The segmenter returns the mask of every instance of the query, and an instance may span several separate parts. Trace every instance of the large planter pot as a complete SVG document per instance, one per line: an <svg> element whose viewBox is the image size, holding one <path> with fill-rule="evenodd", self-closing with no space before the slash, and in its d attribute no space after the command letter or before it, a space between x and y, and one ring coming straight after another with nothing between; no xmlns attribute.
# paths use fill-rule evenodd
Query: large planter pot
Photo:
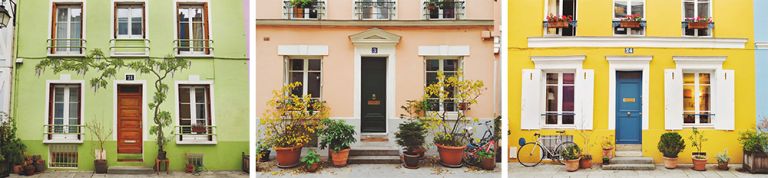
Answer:
<svg viewBox="0 0 768 178"><path fill-rule="evenodd" d="M314 163L305 169L307 170L305 171L313 173L317 171L319 167L319 163Z"/></svg>
<svg viewBox="0 0 768 178"><path fill-rule="evenodd" d="M494 170L496 166L495 160L492 156L492 158L484 158L480 160L480 167L485 170Z"/></svg>
<svg viewBox="0 0 768 178"><path fill-rule="evenodd" d="M403 167L411 169L415 169L419 168L419 163L420 159L418 154L408 154L407 152L403 152L402 160L403 162Z"/></svg>
<svg viewBox="0 0 768 178"><path fill-rule="evenodd" d="M566 160L565 163L566 170L569 172L573 172L578 170L579 168L579 159L575 159L573 160Z"/></svg>
<svg viewBox="0 0 768 178"><path fill-rule="evenodd" d="M582 169L587 169L592 168L592 159L585 159L583 158L579 160L579 167Z"/></svg>
<svg viewBox="0 0 768 178"><path fill-rule="evenodd" d="M693 168L691 169L698 171L706 171L706 167L707 159L701 159L693 158Z"/></svg>
<svg viewBox="0 0 768 178"><path fill-rule="evenodd" d="M435 144L438 148L438 150L440 158L440 164L444 166L453 168L457 168L462 166L462 159L466 146L462 146L458 147L454 146L446 146L439 144Z"/></svg>
<svg viewBox="0 0 768 178"><path fill-rule="evenodd" d="M350 150L350 148L349 148L338 151L333 151L331 152L332 162L334 166L339 167L343 167L347 165L348 158Z"/></svg>
<svg viewBox="0 0 768 178"><path fill-rule="evenodd" d="M718 164L717 169L722 170L729 170L729 167L728 162L718 162Z"/></svg>
<svg viewBox="0 0 768 178"><path fill-rule="evenodd" d="M677 167L678 159L679 158L673 158L663 157L664 163L665 168L669 169L673 169Z"/></svg>
<svg viewBox="0 0 768 178"><path fill-rule="evenodd" d="M299 162L301 154L302 146L297 146L293 147L275 147L274 149L276 152L276 158L278 165L276 165L280 168L292 168L298 166L300 162Z"/></svg>
<svg viewBox="0 0 768 178"><path fill-rule="evenodd" d="M35 174L36 167L35 169L35 167L31 165L28 165L24 167L24 174L27 176L31 176Z"/></svg>
<svg viewBox="0 0 768 178"><path fill-rule="evenodd" d="M100 174L106 174L108 169L107 160L94 160L94 165L95 167L94 172Z"/></svg>
<svg viewBox="0 0 768 178"><path fill-rule="evenodd" d="M45 160L41 159L37 159L35 162L34 166L36 167L36 172L44 172L46 169L45 165Z"/></svg>
<svg viewBox="0 0 768 178"><path fill-rule="evenodd" d="M747 152L745 151L743 156L744 158L743 165L742 167L746 170L751 173L768 173L768 155L765 153L761 153Z"/></svg>

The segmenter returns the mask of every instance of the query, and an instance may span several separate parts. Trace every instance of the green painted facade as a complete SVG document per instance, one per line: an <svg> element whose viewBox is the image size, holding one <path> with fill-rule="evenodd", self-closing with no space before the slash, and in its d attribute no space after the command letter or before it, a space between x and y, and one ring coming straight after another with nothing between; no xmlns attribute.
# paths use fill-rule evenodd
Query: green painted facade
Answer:
<svg viewBox="0 0 768 178"><path fill-rule="evenodd" d="M174 140L168 144L167 150L172 170L183 170L185 166L185 153L204 153L204 167L210 170L239 170L241 166L241 153L249 153L249 120L247 46L245 21L247 13L243 12L243 1L229 0L208 0L210 39L214 41L213 45L214 49L211 56L190 58L191 68L176 73L166 81L170 88L167 101L162 105L163 109L172 113L174 125L178 125L175 81L189 81L191 76L199 76L199 80L211 82L213 105L213 122L216 128L216 143L203 145L180 145ZM83 80L82 106L83 110L81 116L83 124L93 120L100 120L104 125L115 128L115 83L111 81L107 87L94 90L88 81L97 74L93 71L83 76L69 71L56 74L50 70L37 74L34 69L36 64L48 56L46 48L50 33L52 3L47 0L35 0L33 1L19 1L17 11L16 58L24 61L15 65L12 100L12 116L18 121L19 135L27 146L29 155L42 155L45 160L50 161L48 144L43 143L45 130L43 125L47 122L46 110L48 109L46 81L60 80L62 74L69 74L72 80ZM174 49L176 14L176 0L146 0L146 38L150 40L149 57L162 57L175 54ZM84 15L83 36L87 41L86 46L87 50L100 49L108 53L112 37L113 19L112 11L114 0L83 0ZM117 162L116 129L107 144L107 157L109 166L152 166L157 152L154 136L148 132L152 116L149 109L145 109L146 116L144 120L143 162L133 163ZM83 137L85 142L78 144L78 170L93 170L94 151L96 147L95 139L86 132ZM124 75L130 73L136 74L135 81L145 81L144 99L148 104L151 100L154 90L151 85L155 78L149 75L143 75L125 68L116 75L115 80L124 80Z"/></svg>

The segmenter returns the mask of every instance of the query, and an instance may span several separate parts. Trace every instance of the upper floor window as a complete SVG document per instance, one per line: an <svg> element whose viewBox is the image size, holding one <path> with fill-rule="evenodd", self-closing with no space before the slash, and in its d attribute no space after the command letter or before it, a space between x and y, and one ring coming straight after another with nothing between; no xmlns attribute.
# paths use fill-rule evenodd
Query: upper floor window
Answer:
<svg viewBox="0 0 768 178"><path fill-rule="evenodd" d="M577 9L577 0L545 0L545 17L547 17L545 24L545 35L562 36L575 36L576 32L576 25Z"/></svg>
<svg viewBox="0 0 768 178"><path fill-rule="evenodd" d="M645 29L644 23L645 21L645 0L614 0L614 35L644 35Z"/></svg>
<svg viewBox="0 0 768 178"><path fill-rule="evenodd" d="M284 15L289 19L321 19L325 12L325 0L285 0L284 3Z"/></svg>
<svg viewBox="0 0 768 178"><path fill-rule="evenodd" d="M545 106L546 106L544 115L545 119L545 126L556 126L554 127L570 126L574 126L575 106L575 73L571 72L549 72L545 74L546 79L545 88Z"/></svg>
<svg viewBox="0 0 768 178"><path fill-rule="evenodd" d="M426 60L426 85L428 86L439 82L438 73L442 71L446 79L455 76L460 69L460 60L455 57L443 57L441 58L430 58ZM429 111L445 111L452 112L459 111L457 107L457 102L455 98L455 88L442 88L443 91L448 91L446 98L442 99L435 95L431 95L428 100L431 105L429 108Z"/></svg>
<svg viewBox="0 0 768 178"><path fill-rule="evenodd" d="M82 54L84 50L84 42L82 30L83 28L83 15L82 4L53 4L53 10L52 14L54 14L52 21L52 36L49 42L50 54Z"/></svg>
<svg viewBox="0 0 768 178"><path fill-rule="evenodd" d="M179 141L183 142L208 141L213 141L214 133L214 129L212 125L210 93L210 85L206 84L202 85L178 85L179 95L179 120L180 134Z"/></svg>
<svg viewBox="0 0 768 178"><path fill-rule="evenodd" d="M396 10L396 5L394 0L355 0L355 9L357 18L361 20L393 20Z"/></svg>
<svg viewBox="0 0 768 178"><path fill-rule="evenodd" d="M293 89L292 94L301 97L305 96L310 95L312 99L321 99L321 86L322 62L319 57L290 57L287 62L287 83L301 82L302 85Z"/></svg>
<svg viewBox="0 0 768 178"><path fill-rule="evenodd" d="M683 32L685 36L712 36L712 30L709 25L711 22L711 13L712 9L711 7L710 0L683 0L684 15L683 19L684 23Z"/></svg>
<svg viewBox="0 0 768 178"><path fill-rule="evenodd" d="M462 0L425 0L424 3L424 10L426 19L459 19L463 15L463 11L465 7L464 4L465 2Z"/></svg>
<svg viewBox="0 0 768 178"><path fill-rule="evenodd" d="M710 85L711 77L710 73L704 72L683 73L683 117L684 125L707 125L712 124L712 118L710 106L711 96L711 89Z"/></svg>
<svg viewBox="0 0 768 178"><path fill-rule="evenodd" d="M137 39L144 38L144 33L145 27L144 20L144 4L116 4L115 13L115 33L117 38L126 39Z"/></svg>
<svg viewBox="0 0 768 178"><path fill-rule="evenodd" d="M48 140L63 141L76 141L81 140L82 129L81 122L81 93L80 84L50 84L48 110L49 111L47 137Z"/></svg>
<svg viewBox="0 0 768 178"><path fill-rule="evenodd" d="M178 8L177 27L177 54L191 55L210 54L211 48L210 46L212 42L209 37L209 28L208 7L206 2L201 4L179 4Z"/></svg>

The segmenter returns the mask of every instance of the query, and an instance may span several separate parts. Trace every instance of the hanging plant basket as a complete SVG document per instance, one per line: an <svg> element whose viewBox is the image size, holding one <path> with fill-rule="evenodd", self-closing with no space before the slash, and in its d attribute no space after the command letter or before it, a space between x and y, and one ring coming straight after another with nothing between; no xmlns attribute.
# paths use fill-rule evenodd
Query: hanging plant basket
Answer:
<svg viewBox="0 0 768 178"><path fill-rule="evenodd" d="M641 26L640 21L620 21L619 27L620 26L622 28L640 28Z"/></svg>
<svg viewBox="0 0 768 178"><path fill-rule="evenodd" d="M709 23L707 22L688 22L688 29L708 29L709 27Z"/></svg>

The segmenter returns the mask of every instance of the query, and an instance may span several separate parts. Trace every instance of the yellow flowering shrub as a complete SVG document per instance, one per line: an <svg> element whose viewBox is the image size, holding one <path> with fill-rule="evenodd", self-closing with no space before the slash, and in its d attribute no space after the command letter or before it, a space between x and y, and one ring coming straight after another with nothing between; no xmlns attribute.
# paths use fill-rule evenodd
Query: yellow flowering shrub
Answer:
<svg viewBox="0 0 768 178"><path fill-rule="evenodd" d="M417 104L415 108L411 106L402 107L403 109L410 108L415 110L441 107L440 100L445 104L449 104L446 100L451 101L456 104L458 112L440 111L428 111L424 116L420 116L411 114L412 118L417 118L426 124L427 128L433 131L434 137L434 143L449 146L463 146L468 141L462 136L466 134L464 129L466 125L472 122L477 122L478 118L468 118L466 114L472 104L477 104L477 99L486 89L483 82L478 80L463 80L463 73L460 69L455 75L448 77L440 70L437 75L437 83L431 84L424 89L425 93L421 101L413 101ZM425 106L417 105L422 102Z"/></svg>
<svg viewBox="0 0 768 178"><path fill-rule="evenodd" d="M312 99L310 95L303 96L298 96L291 93L294 88L301 87L301 82L294 82L284 86L279 90L273 91L273 97L267 102L267 109L260 121L260 127L264 129L259 131L266 144L276 147L286 147L303 146L312 140L314 134L318 129L320 125L320 120L328 117L329 110L324 101Z"/></svg>

